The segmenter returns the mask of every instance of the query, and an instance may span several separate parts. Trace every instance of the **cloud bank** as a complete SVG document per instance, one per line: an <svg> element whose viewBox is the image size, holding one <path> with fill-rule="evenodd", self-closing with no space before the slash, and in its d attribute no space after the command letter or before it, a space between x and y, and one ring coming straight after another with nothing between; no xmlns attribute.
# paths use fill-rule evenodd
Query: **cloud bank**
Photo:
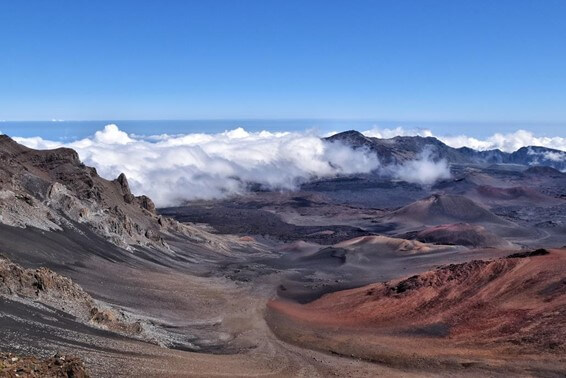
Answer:
<svg viewBox="0 0 566 378"><path fill-rule="evenodd" d="M344 174L367 173L377 170L385 176L425 186L450 177L450 170L446 161L433 159L432 150L426 149L414 160L405 162L401 165L381 166L376 155L362 149L354 150L340 143L325 141L314 133L286 132L249 132L240 128L216 134L199 133L176 135L167 134L147 136L128 134L111 124L87 138L68 143L46 140L39 137L25 138L13 138L18 142L35 149L50 149L64 146L75 149L84 163L96 167L100 175L108 179L114 179L121 173L125 173L135 194L145 194L151 197L159 207L177 205L191 199L213 199L246 192L251 184L257 184L265 188L275 190L292 190L305 181ZM469 147L481 150L498 148L509 153L525 146L538 145L566 151L566 137L536 137L530 132L521 130L511 134L497 134L482 140L465 136L435 136L451 147ZM363 132L367 136L389 138L399 135L434 136L430 130L397 128L393 129L374 129ZM550 153L548 159L561 159L560 155Z"/></svg>
<svg viewBox="0 0 566 378"><path fill-rule="evenodd" d="M134 194L147 194L160 206L178 205L184 201L197 198L204 199L217 198L245 192L251 182L270 189L294 189L302 182L315 178L336 176L342 174L367 173L380 167L376 156L364 150L354 150L342 144L325 141L313 134L280 132L275 134L266 131L251 133L241 128L218 134L165 135L146 137L129 135L114 125L107 125L104 129L95 133L92 137L69 143L61 143L37 138L13 138L18 142L32 148L41 149L65 146L75 149L84 163L96 167L102 177L112 179L125 172Z"/></svg>

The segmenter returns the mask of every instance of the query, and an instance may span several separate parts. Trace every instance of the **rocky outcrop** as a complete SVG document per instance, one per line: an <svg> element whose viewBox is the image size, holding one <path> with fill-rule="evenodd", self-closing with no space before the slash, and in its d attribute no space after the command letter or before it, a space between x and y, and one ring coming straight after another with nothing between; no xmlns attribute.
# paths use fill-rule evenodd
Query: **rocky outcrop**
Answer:
<svg viewBox="0 0 566 378"><path fill-rule="evenodd" d="M130 321L122 314L116 310L98 303L78 285L71 280L43 267L36 269L26 269L5 259L0 258L0 295L9 298L21 298L46 305L72 315L80 321L94 326L125 334L134 335L141 333L143 328L140 323Z"/></svg>
<svg viewBox="0 0 566 378"><path fill-rule="evenodd" d="M86 321L91 308L95 305L93 299L68 278L61 276L46 268L33 269L25 269L4 259L0 259L0 295L9 296L14 296L26 298L31 298L36 301L58 308L63 309L67 312Z"/></svg>
<svg viewBox="0 0 566 378"><path fill-rule="evenodd" d="M133 202L135 198L130 189L129 184L126 177L124 173L121 173L115 181L116 181L119 186L125 202L129 204Z"/></svg>
<svg viewBox="0 0 566 378"><path fill-rule="evenodd" d="M153 201L148 197L144 195L143 195L136 197L137 200L141 208L142 208L148 211L153 214L156 214L156 207Z"/></svg>
<svg viewBox="0 0 566 378"><path fill-rule="evenodd" d="M146 196L133 196L126 175L121 174L112 182L100 177L94 168L88 167L81 163L76 152L70 149L62 148L51 150L34 150L20 145L5 135L0 135L0 222L11 226L22 227L34 227L49 231L57 231L74 227L74 223L86 224L94 231L118 246L128 249L133 245L141 245L167 249L161 234L183 227L162 220L158 217L153 201Z"/></svg>

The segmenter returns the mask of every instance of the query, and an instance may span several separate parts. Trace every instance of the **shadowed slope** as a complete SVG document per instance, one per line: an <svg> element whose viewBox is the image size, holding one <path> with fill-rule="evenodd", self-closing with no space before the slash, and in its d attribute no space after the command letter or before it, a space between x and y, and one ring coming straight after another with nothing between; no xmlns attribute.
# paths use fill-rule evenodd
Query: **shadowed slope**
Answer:
<svg viewBox="0 0 566 378"><path fill-rule="evenodd" d="M473 247L511 247L511 244L500 237L494 234L481 225L473 225L466 223L459 223L455 224L447 224L430 227L423 230L409 233L401 236L410 239L414 239L425 243L429 243L449 245L459 245Z"/></svg>

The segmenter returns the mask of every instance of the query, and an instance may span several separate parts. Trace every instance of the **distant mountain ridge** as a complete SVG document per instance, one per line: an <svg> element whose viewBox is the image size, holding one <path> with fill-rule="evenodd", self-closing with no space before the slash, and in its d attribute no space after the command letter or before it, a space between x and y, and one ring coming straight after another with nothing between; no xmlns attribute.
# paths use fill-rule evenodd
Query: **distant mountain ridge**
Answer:
<svg viewBox="0 0 566 378"><path fill-rule="evenodd" d="M566 152L559 150L537 146L523 147L512 153L504 152L498 149L482 151L476 150L468 147L456 148L451 147L434 137L408 136L398 136L386 139L368 137L355 130L350 130L336 134L324 139L331 142L341 142L356 149L365 148L376 153L382 163L387 164L396 164L415 159L427 148L431 150L431 157L435 160L444 159L453 164L516 164L528 166L537 165L551 167L562 171L566 170Z"/></svg>

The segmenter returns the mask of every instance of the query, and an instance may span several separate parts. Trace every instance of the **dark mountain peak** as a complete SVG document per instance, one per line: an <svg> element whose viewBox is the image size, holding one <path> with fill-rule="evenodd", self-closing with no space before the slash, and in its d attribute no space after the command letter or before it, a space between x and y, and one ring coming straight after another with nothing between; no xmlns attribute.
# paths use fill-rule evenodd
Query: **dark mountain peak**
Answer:
<svg viewBox="0 0 566 378"><path fill-rule="evenodd" d="M18 143L10 137L0 133L0 153L10 155L10 156L21 155L20 160L25 160L38 166L44 165L49 166L54 164L51 163L61 164L68 163L74 165L80 164L80 159L78 153L72 149L63 147L47 150L35 150L22 145Z"/></svg>
<svg viewBox="0 0 566 378"><path fill-rule="evenodd" d="M331 136L325 139L331 142L341 142L350 146L354 148L369 147L373 144L372 139L367 137L361 133L355 130L349 130Z"/></svg>
<svg viewBox="0 0 566 378"><path fill-rule="evenodd" d="M78 154L75 150L68 148L61 147L56 149L42 151L37 155L43 158L45 162L51 163L54 162L59 164L64 163L68 163L73 165L77 165L81 164L80 159ZM38 152L33 150L31 151Z"/></svg>
<svg viewBox="0 0 566 378"><path fill-rule="evenodd" d="M397 136L388 140L395 141L395 144L401 148L405 147L410 149L416 152L417 150L422 149L426 146L431 146L443 148L450 148L445 143L434 137L430 136Z"/></svg>
<svg viewBox="0 0 566 378"><path fill-rule="evenodd" d="M518 150L513 153L526 152L528 153L529 151L534 152L550 152L565 153L565 152L560 150L547 147L531 145L532 146L527 146L519 148Z"/></svg>
<svg viewBox="0 0 566 378"><path fill-rule="evenodd" d="M7 135L5 134L0 134L0 145L4 144L5 143L17 143L14 140Z"/></svg>
<svg viewBox="0 0 566 378"><path fill-rule="evenodd" d="M9 136L4 134L0 134L0 153L5 154L10 154L19 153L28 150L28 148L24 146L19 144L10 137Z"/></svg>
<svg viewBox="0 0 566 378"><path fill-rule="evenodd" d="M507 154L507 153L502 151L499 149L481 150L477 150L470 147L465 146L463 147L455 148L455 150L463 152L481 153L490 154Z"/></svg>
<svg viewBox="0 0 566 378"><path fill-rule="evenodd" d="M539 146L526 146L528 147L523 147L509 155L509 162L517 164L528 165L535 165L548 166L562 171L566 170L566 152L560 150Z"/></svg>
<svg viewBox="0 0 566 378"><path fill-rule="evenodd" d="M423 141L436 143L445 144L435 137L430 136L412 135L409 136L405 135L400 135L389 139L404 141Z"/></svg>
<svg viewBox="0 0 566 378"><path fill-rule="evenodd" d="M131 193L128 181L126 176L124 173L120 173L120 174L115 181L119 184L124 194L126 194Z"/></svg>
<svg viewBox="0 0 566 378"><path fill-rule="evenodd" d="M353 130L349 130L338 133L331 136L330 138L341 138L358 137L365 138L365 137L361 132L351 129Z"/></svg>
<svg viewBox="0 0 566 378"><path fill-rule="evenodd" d="M535 157L557 161L566 161L566 152L561 150L540 146L526 146L520 148L511 154L511 156L518 157L524 157L528 156Z"/></svg>
<svg viewBox="0 0 566 378"><path fill-rule="evenodd" d="M566 170L566 151L537 146L531 146L523 147L512 153L504 152L498 149L480 151L468 147L454 148L447 145L437 138L430 136L396 136L392 138L380 138L368 137L355 130L348 130L325 139L331 141L339 141L355 149L363 147L376 154L380 161L384 164L401 164L406 161L419 158L424 151L429 151L429 158L436 160L443 159L452 164L474 164L478 165L503 164L515 164L524 166L539 165L552 167L562 171Z"/></svg>
<svg viewBox="0 0 566 378"><path fill-rule="evenodd" d="M126 175L122 172L114 182L119 186L120 190L123 195L124 201L127 203L131 203L134 201L135 197L131 192L129 184Z"/></svg>

